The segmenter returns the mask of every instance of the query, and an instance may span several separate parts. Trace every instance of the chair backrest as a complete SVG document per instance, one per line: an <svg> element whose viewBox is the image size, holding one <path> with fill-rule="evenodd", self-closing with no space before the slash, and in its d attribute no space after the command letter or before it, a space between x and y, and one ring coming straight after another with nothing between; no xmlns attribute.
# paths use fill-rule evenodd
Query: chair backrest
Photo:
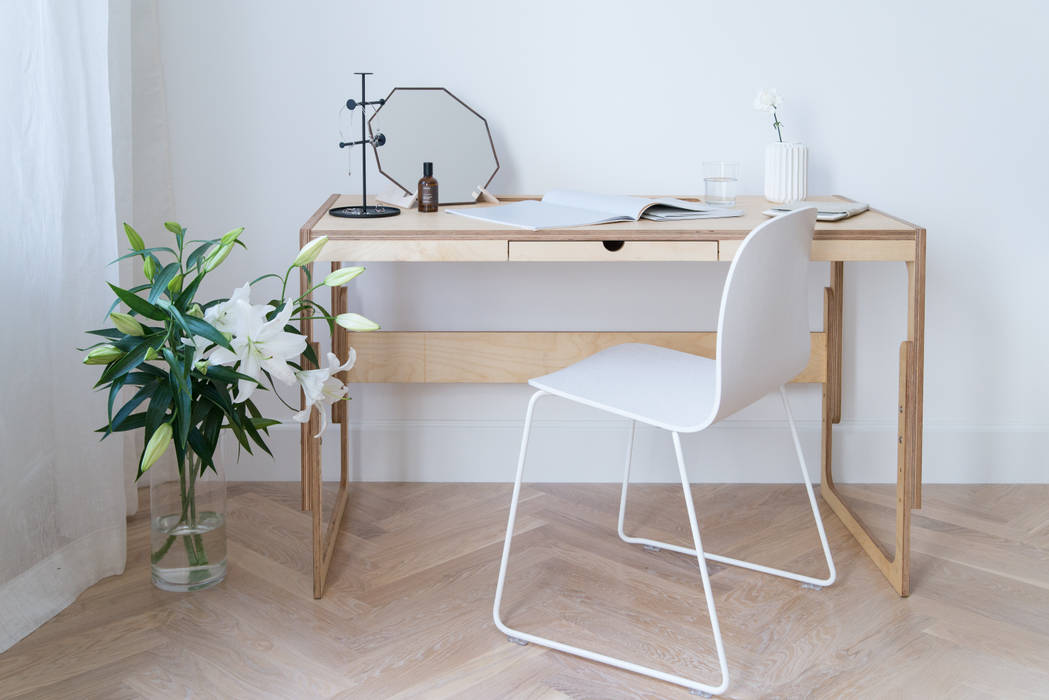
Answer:
<svg viewBox="0 0 1049 700"><path fill-rule="evenodd" d="M719 316L716 355L716 400L712 423L741 410L793 378L807 366L810 353L807 294L807 271L817 212L816 208L806 208L778 216L758 226L744 239L730 267L723 292Z"/></svg>

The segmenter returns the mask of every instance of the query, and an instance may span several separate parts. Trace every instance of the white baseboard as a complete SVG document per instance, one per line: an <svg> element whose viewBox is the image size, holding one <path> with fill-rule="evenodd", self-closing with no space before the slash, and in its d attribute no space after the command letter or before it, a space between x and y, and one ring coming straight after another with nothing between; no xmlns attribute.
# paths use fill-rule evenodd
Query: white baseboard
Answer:
<svg viewBox="0 0 1049 700"><path fill-rule="evenodd" d="M509 482L513 480L522 422L505 420L388 420L351 423L351 479L361 481ZM925 424L923 477L924 483L1049 483L1049 430L1046 426L936 425ZM694 482L785 483L801 481L785 422L729 420L699 434L681 436L690 477ZM532 482L613 482L621 479L629 423L617 420L535 420L525 479ZM896 424L888 422L847 422L834 427L835 479L843 483L890 483L896 480ZM222 447L229 480L299 480L299 426L283 425L270 428L272 459L264 453L237 456L236 443L227 439ZM640 482L674 482L677 476L669 434L639 425L631 477ZM805 420L797 425L812 479L819 481L819 422ZM338 479L338 425L331 426L323 441L323 479Z"/></svg>

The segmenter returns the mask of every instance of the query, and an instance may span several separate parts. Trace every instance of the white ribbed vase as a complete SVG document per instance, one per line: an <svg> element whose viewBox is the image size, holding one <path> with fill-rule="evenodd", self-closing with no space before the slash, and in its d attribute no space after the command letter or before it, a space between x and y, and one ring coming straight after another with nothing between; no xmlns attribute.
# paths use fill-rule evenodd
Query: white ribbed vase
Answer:
<svg viewBox="0 0 1049 700"><path fill-rule="evenodd" d="M789 202L804 199L807 195L807 147L801 143L769 143L765 152L765 180L764 193L767 200L777 203Z"/></svg>

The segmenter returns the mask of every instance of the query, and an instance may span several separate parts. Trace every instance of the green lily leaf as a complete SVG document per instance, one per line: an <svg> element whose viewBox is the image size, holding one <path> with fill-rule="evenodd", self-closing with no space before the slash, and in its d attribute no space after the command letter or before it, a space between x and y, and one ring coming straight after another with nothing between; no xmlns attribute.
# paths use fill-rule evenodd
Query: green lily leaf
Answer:
<svg viewBox="0 0 1049 700"><path fill-rule="evenodd" d="M112 432L123 432L143 428L146 424L146 412L131 415L124 419L118 427L112 428L108 425L98 428L94 432L104 433L108 434Z"/></svg>
<svg viewBox="0 0 1049 700"><path fill-rule="evenodd" d="M111 288L121 301L122 301L132 310L150 319L161 321L166 320L166 316L163 310L146 300L129 291L108 283Z"/></svg>
<svg viewBox="0 0 1049 700"><path fill-rule="evenodd" d="M186 269L191 270L197 268L198 264L203 260L208 251L218 241L216 240L205 241L191 252L186 261Z"/></svg>
<svg viewBox="0 0 1049 700"><path fill-rule="evenodd" d="M207 367L204 374L207 378L220 380L228 384L235 384L241 380L245 380L253 382L263 389L266 389L261 382L254 378L244 374L235 371L230 368L219 365L212 365Z"/></svg>
<svg viewBox="0 0 1049 700"><path fill-rule="evenodd" d="M157 300L166 289L171 281L179 274L180 266L178 262L173 262L164 267L158 274L154 276L151 289L147 301L151 304L155 304Z"/></svg>
<svg viewBox="0 0 1049 700"><path fill-rule="evenodd" d="M200 336L224 348L232 350L229 340L219 331L213 326L202 319L199 319L192 316L183 316L184 327L189 331L189 335L195 335Z"/></svg>
<svg viewBox="0 0 1049 700"><path fill-rule="evenodd" d="M115 417L111 418L108 431L106 435L113 431L118 430L123 423L138 406L152 395L155 390L157 385L154 383L145 385L119 410Z"/></svg>
<svg viewBox="0 0 1049 700"><path fill-rule="evenodd" d="M177 251L167 246L155 246L157 247L144 248L140 250L136 250L130 253L125 254L111 261L108 265L114 264L122 260L133 257L139 257L146 258L156 251L164 251L169 253L174 257L178 256Z"/></svg>
<svg viewBox="0 0 1049 700"><path fill-rule="evenodd" d="M126 381L126 374L117 378L111 383L110 388L107 406L107 416L111 426L113 422L113 408L116 398Z"/></svg>
<svg viewBox="0 0 1049 700"><path fill-rule="evenodd" d="M86 331L86 333L110 339L118 340L124 337L124 333L114 328L107 328L105 329L99 329ZM84 350L83 348L79 348L79 350Z"/></svg>
<svg viewBox="0 0 1049 700"><path fill-rule="evenodd" d="M146 419L147 437L164 421L168 411L171 407L171 403L173 396L170 386L166 381L158 384L150 399L150 403L145 415Z"/></svg>
<svg viewBox="0 0 1049 700"><path fill-rule="evenodd" d="M154 350L164 342L165 334L159 333L140 338L138 344L120 359L108 365L96 385L97 387L124 375L141 365L150 349Z"/></svg>

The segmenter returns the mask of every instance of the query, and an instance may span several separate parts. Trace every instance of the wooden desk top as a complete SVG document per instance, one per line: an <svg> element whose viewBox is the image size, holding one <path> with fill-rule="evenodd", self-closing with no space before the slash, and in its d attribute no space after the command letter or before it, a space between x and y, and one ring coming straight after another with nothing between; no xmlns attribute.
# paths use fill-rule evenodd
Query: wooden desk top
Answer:
<svg viewBox="0 0 1049 700"><path fill-rule="evenodd" d="M760 213L772 205L763 197L752 195L739 196L736 207L744 209L743 217L660 222L646 220L553 230L533 231L491 223L445 213L446 206L436 213L421 213L414 209L403 209L399 216L374 219L350 219L334 217L327 213L331 207L359 204L359 195L333 194L302 227L302 238L309 239L325 235L334 240L374 240L378 239L556 241L618 240L629 241L702 241L742 239L755 227L770 218ZM879 211L873 210L838 222L817 222L815 240L914 240L921 227ZM499 196L505 202L539 197ZM488 204L453 205L457 208L493 206ZM838 196L812 197L830 201Z"/></svg>

